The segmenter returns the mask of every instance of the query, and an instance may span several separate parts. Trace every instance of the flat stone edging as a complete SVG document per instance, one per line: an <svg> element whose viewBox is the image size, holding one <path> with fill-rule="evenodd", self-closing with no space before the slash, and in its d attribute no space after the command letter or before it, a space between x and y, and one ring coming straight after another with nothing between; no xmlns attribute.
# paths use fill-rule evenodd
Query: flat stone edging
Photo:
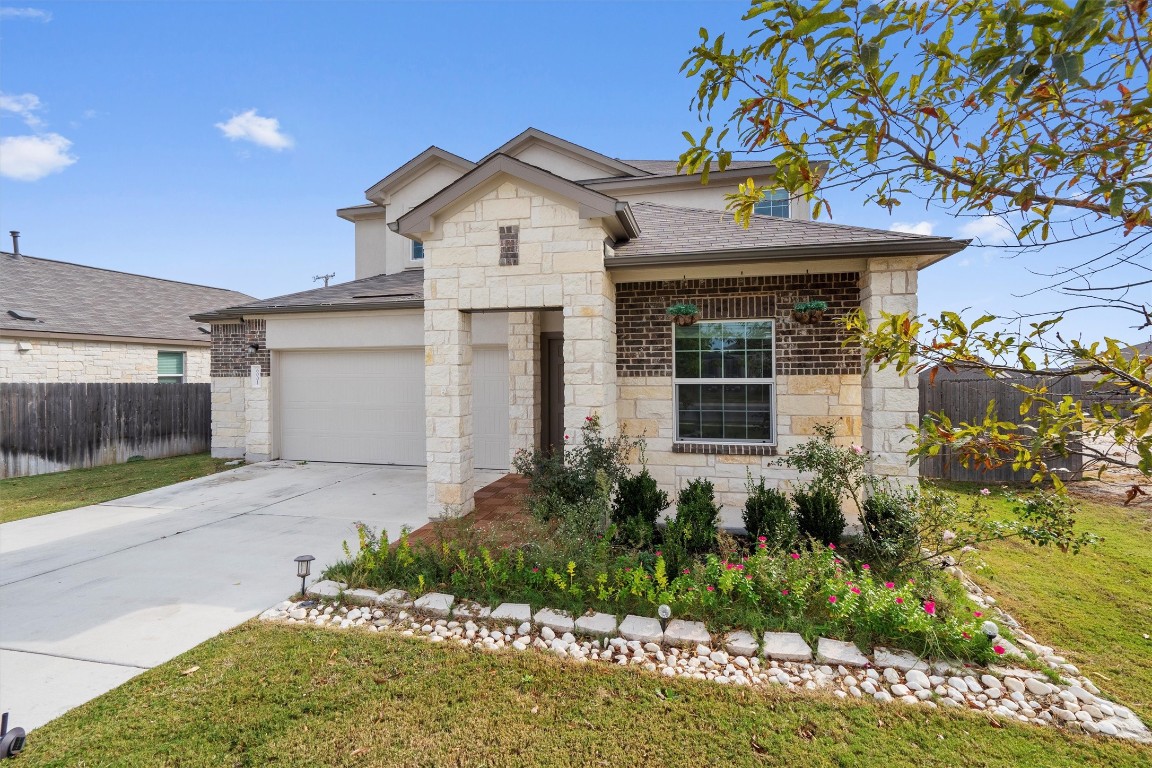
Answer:
<svg viewBox="0 0 1152 768"><path fill-rule="evenodd" d="M790 690L830 691L839 698L872 698L877 701L973 709L1020 721L1152 743L1152 733L1129 709L1102 698L1093 683L1049 648L1040 645L1003 611L997 611L1025 645L1055 670L1078 679L1057 686L1039 673L1022 668L992 667L981 674L957 662L930 662L905 651L876 647L870 659L853 644L819 637L814 662L812 649L799 634L767 632L759 645L751 632L731 631L716 644L702 623L673 619L663 629L658 619L629 615L617 626L615 617L601 612L574 618L563 612L545 608L532 615L530 605L505 603L492 609L467 601L457 604L453 595L429 592L413 601L402 591L347 590L338 582L325 581L309 587L308 594L321 599L342 599L362 604L304 607L300 602L286 601L260 615L260 619L338 628L364 627L373 632L388 631L487 650L534 648L579 662L613 662L624 667L634 665L663 675L754 687L777 685ZM996 603L965 578L974 601L991 608ZM501 624L497 630L475 623Z"/></svg>

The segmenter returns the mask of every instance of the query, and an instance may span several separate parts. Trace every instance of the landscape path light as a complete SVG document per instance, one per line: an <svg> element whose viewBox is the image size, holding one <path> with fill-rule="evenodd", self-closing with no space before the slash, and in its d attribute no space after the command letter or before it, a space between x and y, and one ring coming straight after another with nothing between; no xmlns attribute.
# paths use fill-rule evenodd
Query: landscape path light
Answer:
<svg viewBox="0 0 1152 768"><path fill-rule="evenodd" d="M313 555L299 555L294 560L297 565L297 577L301 579L301 597L306 599L306 579L310 574L311 562L316 559Z"/></svg>

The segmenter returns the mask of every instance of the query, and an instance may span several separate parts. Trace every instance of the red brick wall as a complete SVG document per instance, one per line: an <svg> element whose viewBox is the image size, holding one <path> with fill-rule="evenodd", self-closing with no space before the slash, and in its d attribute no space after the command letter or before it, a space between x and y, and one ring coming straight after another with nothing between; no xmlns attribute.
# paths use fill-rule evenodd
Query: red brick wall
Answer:
<svg viewBox="0 0 1152 768"><path fill-rule="evenodd" d="M267 348L266 337L266 320L246 320L234 323L216 323L212 325L211 370L211 377L241 377L250 375L250 365L260 364L264 376L270 375L270 354ZM249 344L258 344L260 348L254 355L250 350Z"/></svg>
<svg viewBox="0 0 1152 768"><path fill-rule="evenodd" d="M700 308L700 320L775 319L776 375L838 375L862 373L862 357L858 346L842 346L846 333L839 320L860 305L859 273L848 272L808 275L737 277L619 283L616 287L617 343L617 372L620 377L672 376L672 324L665 310L676 302L692 302ZM830 307L819 323L807 325L795 322L790 316L794 303L808 300L824 300Z"/></svg>

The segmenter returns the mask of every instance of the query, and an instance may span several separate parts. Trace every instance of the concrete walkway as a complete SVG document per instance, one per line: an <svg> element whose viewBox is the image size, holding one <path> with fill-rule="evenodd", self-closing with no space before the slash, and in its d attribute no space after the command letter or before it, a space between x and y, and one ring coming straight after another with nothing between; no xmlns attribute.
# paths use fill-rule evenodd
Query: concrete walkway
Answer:
<svg viewBox="0 0 1152 768"><path fill-rule="evenodd" d="M0 711L12 712L12 724L31 729L246 620L299 589L293 557L306 553L315 555L313 581L325 565L342 557L341 542L356 543L354 523L360 520L395 537L403 526L417 528L425 523L425 469L363 465L271 462L253 465L102 504L0 525ZM481 486L502 473L477 473Z"/></svg>

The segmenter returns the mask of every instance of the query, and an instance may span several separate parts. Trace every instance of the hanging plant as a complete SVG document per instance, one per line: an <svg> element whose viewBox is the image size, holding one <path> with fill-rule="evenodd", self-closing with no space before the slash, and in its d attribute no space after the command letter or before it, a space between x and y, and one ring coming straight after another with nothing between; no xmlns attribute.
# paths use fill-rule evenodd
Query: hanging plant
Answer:
<svg viewBox="0 0 1152 768"><path fill-rule="evenodd" d="M819 300L805 301L796 303L793 309L792 316L795 321L804 324L819 322L823 317L824 313L828 308L827 302Z"/></svg>
<svg viewBox="0 0 1152 768"><path fill-rule="evenodd" d="M666 310L674 323L681 326L688 326L692 325L697 321L699 314L698 306L692 303L679 302L672 305Z"/></svg>

